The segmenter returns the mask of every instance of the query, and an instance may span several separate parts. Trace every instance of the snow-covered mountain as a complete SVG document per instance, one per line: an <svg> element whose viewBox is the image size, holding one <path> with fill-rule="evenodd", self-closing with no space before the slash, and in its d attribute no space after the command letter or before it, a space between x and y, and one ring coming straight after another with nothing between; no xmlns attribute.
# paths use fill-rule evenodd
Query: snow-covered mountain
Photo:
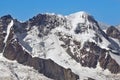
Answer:
<svg viewBox="0 0 120 80"><path fill-rule="evenodd" d="M7 66L4 70L11 70L12 68L13 72L14 73L10 73L10 74L15 77L10 77L10 79L15 80L22 80L21 75L25 77L25 79L24 80L27 80L28 74L26 77L26 72L22 71L20 73L19 69L21 70L30 71L29 74L30 79L35 80L50 80L47 78L50 78L56 80L110 80L119 80L120 78L120 38L118 38L120 31L113 27L107 28L106 33L100 28L102 27L92 16L87 13L83 11L80 12L74 13L66 16L55 14L39 14L37 15L25 22L21 22L15 19L14 19L9 15L4 16L0 18L0 49L1 57L0 61L1 61L0 65L4 66L9 65L11 66L11 69ZM31 76L34 71L35 77ZM3 70L0 73L6 74ZM42 73L45 76L41 77ZM7 59L7 62L6 60L2 59L3 58ZM14 68L14 65L18 67Z"/></svg>

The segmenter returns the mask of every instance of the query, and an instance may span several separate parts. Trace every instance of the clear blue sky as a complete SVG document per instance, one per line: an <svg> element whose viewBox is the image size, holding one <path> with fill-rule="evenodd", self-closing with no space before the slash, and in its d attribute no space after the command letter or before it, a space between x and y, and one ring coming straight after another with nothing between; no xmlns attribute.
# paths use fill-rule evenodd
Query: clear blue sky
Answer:
<svg viewBox="0 0 120 80"><path fill-rule="evenodd" d="M80 11L85 11L89 13L94 16L96 20L101 21L105 23L114 25L119 24L120 24L120 0L1 0L0 3L0 16L2 16L6 14L11 14L13 17L18 19L19 20L24 21L34 16L39 13L43 13L50 12L59 14L68 15L68 14Z"/></svg>

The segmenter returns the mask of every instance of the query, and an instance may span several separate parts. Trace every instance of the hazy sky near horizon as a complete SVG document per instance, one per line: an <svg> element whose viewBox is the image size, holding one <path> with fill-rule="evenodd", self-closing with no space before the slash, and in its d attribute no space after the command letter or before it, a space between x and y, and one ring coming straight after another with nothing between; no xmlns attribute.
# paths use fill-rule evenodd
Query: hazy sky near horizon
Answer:
<svg viewBox="0 0 120 80"><path fill-rule="evenodd" d="M39 13L47 13L45 12L60 14L65 15L69 15L69 14L81 11L85 11L90 14L93 15L96 20L109 24L114 25L120 24L120 0L1 0L0 5L0 16L6 15L7 14L11 14L13 17L18 19L19 20L24 21L34 16Z"/></svg>

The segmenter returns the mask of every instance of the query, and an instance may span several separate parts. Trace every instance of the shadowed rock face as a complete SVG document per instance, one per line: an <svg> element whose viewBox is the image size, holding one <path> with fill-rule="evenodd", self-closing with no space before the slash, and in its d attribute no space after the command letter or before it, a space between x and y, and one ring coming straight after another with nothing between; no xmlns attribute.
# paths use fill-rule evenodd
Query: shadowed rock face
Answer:
<svg viewBox="0 0 120 80"><path fill-rule="evenodd" d="M5 32L9 23L11 22L12 17L10 15L6 15L0 18L0 54L2 52L5 44L3 42L6 35L6 32Z"/></svg>
<svg viewBox="0 0 120 80"><path fill-rule="evenodd" d="M4 43L3 42L4 38L3 34L0 34L0 54L2 52L4 47ZM0 33L1 33L1 32L0 31Z"/></svg>
<svg viewBox="0 0 120 80"><path fill-rule="evenodd" d="M14 30L13 27L10 31L10 32L7 42L6 41L6 46L4 46L0 45L1 52L3 52L3 56L8 59L11 60L15 60L19 63L25 65L30 66L37 70L41 73L50 78L57 80L75 80L79 79L79 76L75 74L70 70L72 69L66 69L57 64L53 61L50 59L46 60L48 59L42 59L37 57L33 57L30 55L31 54L27 52L23 49L21 44L20 44L18 39L14 37L15 33L14 35ZM0 38L0 39L1 39L1 43L0 44L3 44L4 36L3 38ZM1 32L1 34L0 37L2 37L3 36ZM0 26L3 27L5 26ZM4 53L3 51L4 48Z"/></svg>
<svg viewBox="0 0 120 80"><path fill-rule="evenodd" d="M118 39L120 42L120 31L116 28L113 26L112 26L108 28L106 32L108 36L112 37L113 38Z"/></svg>

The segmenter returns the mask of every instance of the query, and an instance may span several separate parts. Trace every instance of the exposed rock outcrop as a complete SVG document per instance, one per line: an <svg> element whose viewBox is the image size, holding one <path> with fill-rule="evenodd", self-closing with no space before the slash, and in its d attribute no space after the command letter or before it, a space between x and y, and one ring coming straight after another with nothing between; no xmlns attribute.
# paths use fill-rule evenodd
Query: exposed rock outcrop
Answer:
<svg viewBox="0 0 120 80"><path fill-rule="evenodd" d="M106 32L108 36L112 37L113 38L118 39L120 42L120 31L116 28L113 26L112 26L108 28Z"/></svg>
<svg viewBox="0 0 120 80"><path fill-rule="evenodd" d="M10 15L6 15L0 18L0 53L1 53L5 45L4 42L3 42L5 37L7 33L6 32L8 24L11 22L12 17Z"/></svg>

